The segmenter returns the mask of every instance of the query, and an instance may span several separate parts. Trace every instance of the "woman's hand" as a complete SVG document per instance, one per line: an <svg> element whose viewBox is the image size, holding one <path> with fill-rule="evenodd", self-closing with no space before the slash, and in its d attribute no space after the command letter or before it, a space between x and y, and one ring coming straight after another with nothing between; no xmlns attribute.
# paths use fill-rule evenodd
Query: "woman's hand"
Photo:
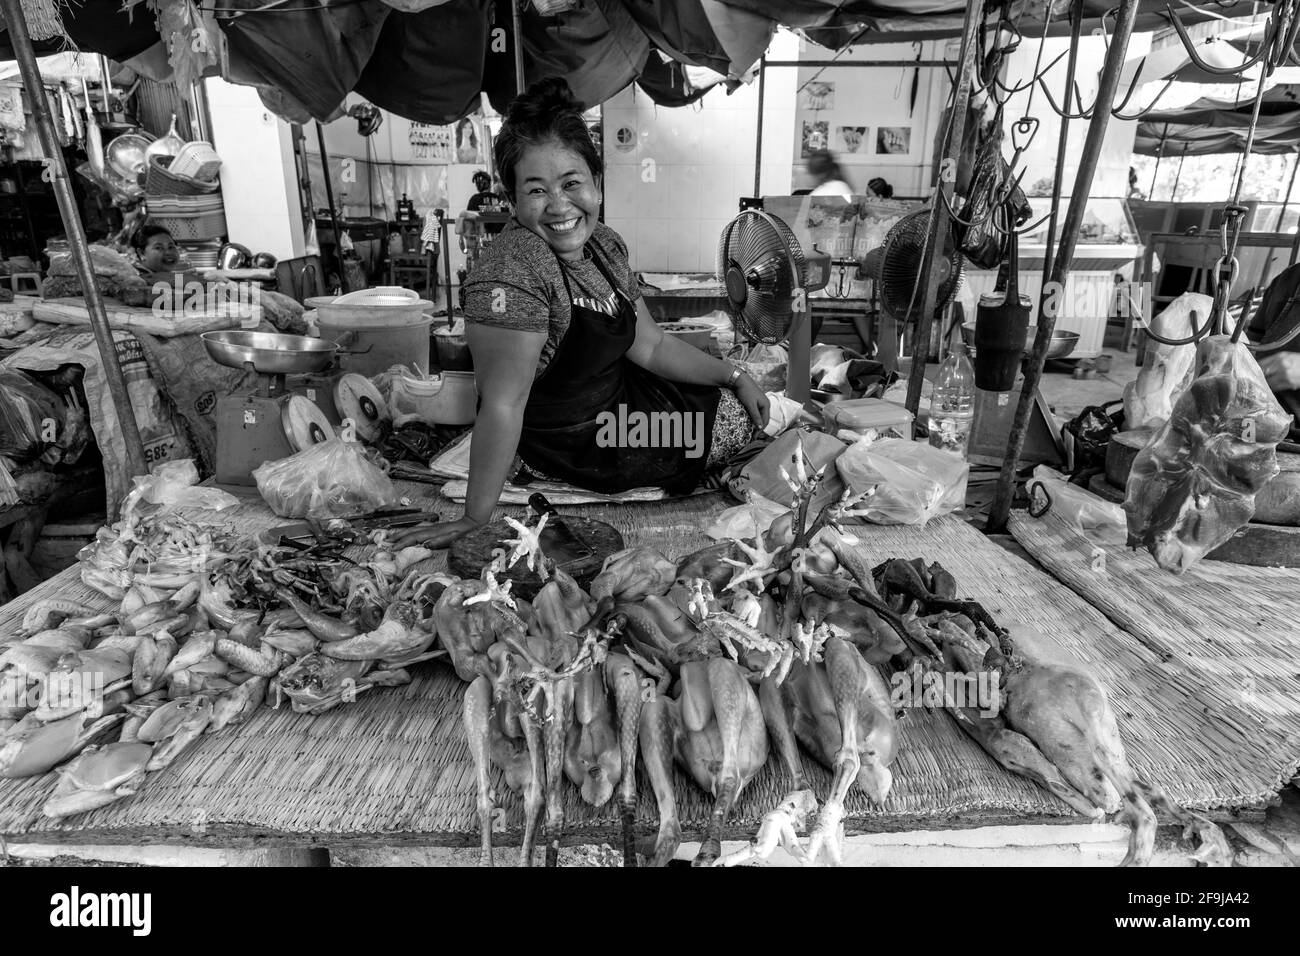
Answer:
<svg viewBox="0 0 1300 956"><path fill-rule="evenodd" d="M434 550L448 547L456 540L482 525L465 515L454 521L413 528L394 540L392 547L397 549L414 546L422 546Z"/></svg>
<svg viewBox="0 0 1300 956"><path fill-rule="evenodd" d="M733 389L737 399L748 413L756 428L763 429L768 424L770 403L767 396L748 374L742 373Z"/></svg>
<svg viewBox="0 0 1300 956"><path fill-rule="evenodd" d="M1300 389L1300 352L1276 352L1259 358L1259 365L1269 386L1274 392Z"/></svg>

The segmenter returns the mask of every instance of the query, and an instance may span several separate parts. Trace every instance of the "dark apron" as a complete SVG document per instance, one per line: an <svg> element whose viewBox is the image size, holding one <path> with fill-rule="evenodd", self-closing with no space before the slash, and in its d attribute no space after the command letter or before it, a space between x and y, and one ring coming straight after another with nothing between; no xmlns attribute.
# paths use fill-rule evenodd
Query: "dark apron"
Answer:
<svg viewBox="0 0 1300 956"><path fill-rule="evenodd" d="M617 298L617 313L614 317L573 303L573 295L563 263L560 268L571 310L571 321L547 367L534 382L524 413L518 452L524 463L541 474L593 491L610 494L638 487L661 487L673 493L687 494L697 486L706 466L720 394L719 387L668 382L625 358L635 339L637 319L636 307L624 295L593 248L593 260ZM650 436L635 436L631 444L616 430L614 443L604 448L598 439L605 425L600 413L611 412L617 425L622 405L626 421L638 420L632 413L669 412L690 415L699 457L689 458L685 447L647 447L641 442Z"/></svg>

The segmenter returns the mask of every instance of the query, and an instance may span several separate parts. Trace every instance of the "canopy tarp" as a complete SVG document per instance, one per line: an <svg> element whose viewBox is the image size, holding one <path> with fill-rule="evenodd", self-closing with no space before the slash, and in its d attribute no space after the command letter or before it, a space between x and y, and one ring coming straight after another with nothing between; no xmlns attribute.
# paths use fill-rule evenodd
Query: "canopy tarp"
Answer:
<svg viewBox="0 0 1300 956"><path fill-rule="evenodd" d="M1144 122L1139 124L1133 149L1134 154L1153 156L1158 155L1170 157L1244 152L1248 133L1245 128L1225 128L1202 125L1179 125ZM1271 155L1291 153L1300 150L1300 126L1293 122L1288 126L1273 128L1258 128L1252 147L1252 154Z"/></svg>
<svg viewBox="0 0 1300 956"><path fill-rule="evenodd" d="M1142 117L1147 123L1157 125L1167 124L1193 126L1205 126L1223 129L1244 129L1249 126L1255 95L1254 89L1245 88L1237 98L1217 98L1203 97L1182 107L1153 111ZM1258 128L1300 126L1300 84L1279 84L1265 90L1261 100L1257 124Z"/></svg>
<svg viewBox="0 0 1300 956"><path fill-rule="evenodd" d="M144 0L84 0L61 7L65 32L78 49L157 67L160 45L173 39L170 65L259 87L272 109L299 121L333 116L348 92L355 90L374 104L413 120L444 125L473 111L483 91L499 110L515 92L511 5L507 0L232 0L202 12L202 25L215 24L227 50L220 68L209 51L191 53L191 26L201 18L192 0L156 0L154 11ZM835 51L851 44L900 42L960 35L965 0L588 0L552 17L538 11L563 6L562 2L529 3L521 13L525 83L554 75L565 75L585 106L598 105L644 75L646 92L669 105L690 101L692 91L665 77L663 55L678 63L714 71L737 83L761 56L778 24L802 30L813 41ZM1069 0L1012 0L1009 13L1026 37L1041 35L1044 18L1051 20L1050 35L1066 34ZM1186 24L1256 11L1251 0L1224 1L1210 14L1180 6L1179 15ZM1141 0L1138 31L1166 28L1165 0ZM1083 0L1089 30L1104 21L1115 0ZM0 33L0 59L12 58L7 33ZM38 42L37 52L58 50L63 40Z"/></svg>

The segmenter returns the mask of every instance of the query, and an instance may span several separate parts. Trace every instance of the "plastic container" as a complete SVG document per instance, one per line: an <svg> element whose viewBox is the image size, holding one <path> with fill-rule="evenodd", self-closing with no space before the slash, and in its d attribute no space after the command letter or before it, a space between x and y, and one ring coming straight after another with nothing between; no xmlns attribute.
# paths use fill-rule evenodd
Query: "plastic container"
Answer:
<svg viewBox="0 0 1300 956"><path fill-rule="evenodd" d="M878 437L912 439L913 416L905 407L877 398L864 398L831 403L823 407L822 412L827 432L842 438L850 437L840 434L846 431L860 437L874 430Z"/></svg>
<svg viewBox="0 0 1300 956"><path fill-rule="evenodd" d="M964 344L958 342L940 367L932 393L928 425L930 445L965 458L968 452L968 445L974 417L975 377L974 369L967 355Z"/></svg>
<svg viewBox="0 0 1300 956"><path fill-rule="evenodd" d="M434 328L432 336L438 367L445 371L472 371L473 367L472 357L465 339L463 323L451 328Z"/></svg>
<svg viewBox="0 0 1300 956"><path fill-rule="evenodd" d="M429 370L430 332L432 318L423 311L432 304L405 289L376 288L340 297L314 297L306 300L305 305L316 310L316 320L322 338L333 340L340 346L343 364L347 371L373 376L385 372L394 365L415 365L423 373Z"/></svg>
<svg viewBox="0 0 1300 956"><path fill-rule="evenodd" d="M445 371L441 374L424 378L403 374L394 374L391 383L390 408L396 417L413 414L429 424L458 425L471 424L476 418L477 394L473 372L457 371Z"/></svg>

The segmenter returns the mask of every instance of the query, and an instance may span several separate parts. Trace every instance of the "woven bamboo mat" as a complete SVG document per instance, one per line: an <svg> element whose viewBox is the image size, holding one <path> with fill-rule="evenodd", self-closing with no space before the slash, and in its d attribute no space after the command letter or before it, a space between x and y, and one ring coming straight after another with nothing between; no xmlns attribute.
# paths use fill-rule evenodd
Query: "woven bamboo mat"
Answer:
<svg viewBox="0 0 1300 956"><path fill-rule="evenodd" d="M1116 546L1100 547L1105 559L1096 561L1093 542L1086 542L1055 514L1038 520L1017 512L1008 525L1015 538L1040 564L1163 661L1179 665L1196 676L1195 699L1219 717L1251 731L1257 742L1253 746L1272 756L1268 762L1282 781L1295 774L1300 758L1300 577L1298 569L1251 567L1216 561L1202 561L1180 576L1160 569L1149 553Z"/></svg>
<svg viewBox="0 0 1300 956"><path fill-rule="evenodd" d="M244 725L203 739L134 797L54 825L39 814L54 778L0 781L0 834L28 841L188 841L221 844L274 840L304 844L474 844L477 840L474 775L460 723L463 686L444 663L420 664L408 686L368 692L359 701L315 718L266 709ZM1166 662L1118 629L1070 590L952 517L919 529L863 527L860 544L873 562L892 556L937 559L955 574L963 589L1011 627L1033 629L1095 667L1112 691L1133 765L1185 805L1208 810L1261 807L1277 790L1281 757L1273 739L1249 732L1213 712L1203 714L1195 675L1177 663ZM856 791L850 796L846 826L850 832L1071 819L1073 812L1053 797L997 766L943 714L914 709L902 722L894 788L884 808L873 808ZM666 503L579 509L617 525L630 543L647 543L673 556L707 543L703 531L728 500L712 495ZM735 837L751 835L763 813L780 801L788 784L773 758L743 793L728 832ZM613 840L618 826L615 808L589 809L565 782L566 835L575 842ZM34 600L54 595L105 605L67 571L0 609L0 629L11 627ZM675 779L680 818L688 836L702 832L713 802L679 771ZM507 816L498 843L518 843L522 801L507 791L494 770L494 784ZM649 779L640 770L638 816L643 833L652 833L658 816ZM239 508L238 523L252 531L276 523L257 501ZM806 757L813 785L821 796L828 791L829 774ZM402 487L414 497L430 493L419 485Z"/></svg>

